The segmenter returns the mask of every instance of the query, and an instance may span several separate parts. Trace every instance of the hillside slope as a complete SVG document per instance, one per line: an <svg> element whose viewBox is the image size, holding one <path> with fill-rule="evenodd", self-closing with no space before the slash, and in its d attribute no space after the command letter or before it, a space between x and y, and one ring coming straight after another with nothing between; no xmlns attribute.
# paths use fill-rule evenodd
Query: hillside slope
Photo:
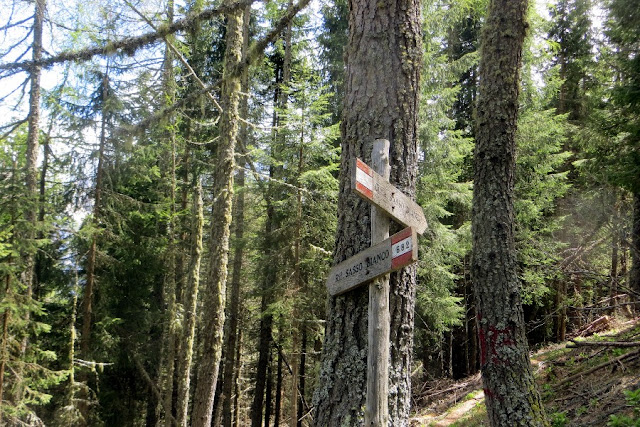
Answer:
<svg viewBox="0 0 640 427"><path fill-rule="evenodd" d="M613 328L608 331L544 348L532 355L538 383L552 426L600 427L608 425L617 426L640 426L640 420L640 400L640 388L640 318L618 324L607 318L605 323ZM417 407L416 413L411 422L411 427L434 426L488 426L480 374L456 382L443 380L433 383L421 384L416 391L415 403ZM637 404L630 403L635 396Z"/></svg>

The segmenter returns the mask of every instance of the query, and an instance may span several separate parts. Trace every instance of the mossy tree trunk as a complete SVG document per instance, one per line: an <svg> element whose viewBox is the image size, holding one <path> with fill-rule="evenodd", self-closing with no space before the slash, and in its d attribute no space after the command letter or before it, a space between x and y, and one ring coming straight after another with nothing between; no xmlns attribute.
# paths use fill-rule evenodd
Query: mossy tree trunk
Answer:
<svg viewBox="0 0 640 427"><path fill-rule="evenodd" d="M527 0L491 0L484 30L481 50L479 96L477 107L474 190L472 217L472 277L475 288L479 340L481 351L481 366L488 414L491 426L547 426L540 396L537 391L529 360L520 295L521 291L517 274L516 255L514 240L514 207L515 139L518 111L519 78L526 27Z"/></svg>
<svg viewBox="0 0 640 427"><path fill-rule="evenodd" d="M190 378L192 367L195 334L197 319L196 312L200 280L199 281L203 244L203 230L204 222L201 189L199 181L193 195L193 220L192 231L193 237L190 260L187 276L186 287L184 291L184 300L183 304L184 318L182 336L183 341L178 355L177 398L176 408L178 425L182 427L188 427L188 414L190 390Z"/></svg>
<svg viewBox="0 0 640 427"><path fill-rule="evenodd" d="M241 81L239 73L231 70L237 70L241 64L243 39L242 33L244 8L236 7L226 14L226 48L224 60L223 84L221 97L223 110L221 121L220 137L217 144L216 165L214 170L213 203L211 226L211 235L210 260L203 298L203 352L199 365L192 422L193 427L209 427L212 422L212 412L222 349L228 256L233 192L233 175L235 167L235 148L238 131L238 113ZM231 5L231 0L226 4Z"/></svg>
<svg viewBox="0 0 640 427"><path fill-rule="evenodd" d="M230 299L228 311L229 315L227 333L225 337L225 362L223 374L222 398L223 427L231 427L233 415L232 408L232 400L233 391L237 381L236 362L236 347L238 343L238 331L239 325L242 270L245 252L244 224L245 220L244 210L245 206L245 169L239 169L236 178L236 186L239 190L235 197L234 208L235 246L232 268L232 278L230 288ZM243 20L243 56L247 54L249 38L250 6L245 8ZM239 140L246 148L248 140L248 127L246 123L242 123L240 129ZM248 93L248 68L245 67L242 74L241 83L242 93ZM246 119L248 115L248 97L242 97L240 111L241 116ZM243 161L240 166L246 166Z"/></svg>
<svg viewBox="0 0 640 427"><path fill-rule="evenodd" d="M346 66L346 92L343 111L340 189L338 205L338 224L334 262L341 262L370 246L370 206L350 192L350 158L360 157L369 163L374 139L389 139L390 145L391 183L409 195L414 196L417 171L417 117L419 77L421 62L421 37L420 0L382 0L377 2L352 0L349 7L349 36ZM368 288L366 286L329 300L325 338L319 382L314 397L316 426L363 425L366 392ZM410 404L410 369L413 334L416 274L414 266L391 276L390 310L391 320L389 387L389 425L407 426Z"/></svg>

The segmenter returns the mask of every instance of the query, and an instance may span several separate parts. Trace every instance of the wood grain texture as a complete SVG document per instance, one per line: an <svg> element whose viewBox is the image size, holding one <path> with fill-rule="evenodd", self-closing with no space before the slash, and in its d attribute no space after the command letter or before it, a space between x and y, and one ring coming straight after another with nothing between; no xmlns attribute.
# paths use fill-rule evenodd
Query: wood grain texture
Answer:
<svg viewBox="0 0 640 427"><path fill-rule="evenodd" d="M408 227L376 245L366 249L332 268L326 282L328 292L332 296L336 296L352 290L373 280L385 274L396 271L417 261L418 255L417 235L416 230ZM412 245L410 252L394 258L393 243L396 239L404 240L406 235L410 240Z"/></svg>
<svg viewBox="0 0 640 427"><path fill-rule="evenodd" d="M372 188L370 192L364 185L359 185L356 177L358 165L365 163L360 159L357 158L352 160L352 165L351 188L355 194L372 203L401 225L407 227L414 227L418 234L423 234L427 228L427 222L422 209L418 204L400 190L390 183L374 170L371 171Z"/></svg>
<svg viewBox="0 0 640 427"><path fill-rule="evenodd" d="M365 421L365 426L387 426L389 417L388 411L389 367L389 343L390 325L389 302L389 274L384 274L369 285L368 330L367 375ZM371 236L372 244L383 241L388 241L388 250L387 255L389 270L392 266L392 256L391 239L389 233L390 220L384 211L374 205L371 209ZM374 141L372 153L372 172L388 183L390 173L389 156L390 144L388 140L380 139Z"/></svg>

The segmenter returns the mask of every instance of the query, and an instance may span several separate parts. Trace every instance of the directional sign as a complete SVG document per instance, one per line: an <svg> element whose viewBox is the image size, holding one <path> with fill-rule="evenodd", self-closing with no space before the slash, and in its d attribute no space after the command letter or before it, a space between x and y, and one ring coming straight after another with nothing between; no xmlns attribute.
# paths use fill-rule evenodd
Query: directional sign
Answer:
<svg viewBox="0 0 640 427"><path fill-rule="evenodd" d="M373 170L360 159L354 159L352 165L352 175L351 184L352 190L361 197L370 202L384 211L395 220L402 225L415 228L418 234L423 234L427 227L427 222L421 207L398 189Z"/></svg>
<svg viewBox="0 0 640 427"><path fill-rule="evenodd" d="M412 227L408 227L381 242L363 251L335 266L331 269L327 283L328 292L333 296L339 295L387 273L397 270L418 260L416 231Z"/></svg>

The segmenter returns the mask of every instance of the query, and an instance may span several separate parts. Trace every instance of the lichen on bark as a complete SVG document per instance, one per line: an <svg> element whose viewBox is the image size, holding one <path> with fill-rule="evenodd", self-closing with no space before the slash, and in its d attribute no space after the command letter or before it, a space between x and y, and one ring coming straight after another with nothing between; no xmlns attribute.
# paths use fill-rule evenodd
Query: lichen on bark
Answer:
<svg viewBox="0 0 640 427"><path fill-rule="evenodd" d="M333 262L338 263L370 246L370 205L352 195L349 186L350 160L356 156L369 163L373 141L379 138L390 140L391 182L410 196L414 195L417 172L417 114L419 75L421 60L420 2L416 0L383 0L376 2L352 0L349 12L349 41L347 47L345 93L342 127L342 149L337 236ZM331 299L328 304L328 314L319 384L314 397L316 426L362 425L363 421L366 390L367 311L368 293L365 287ZM392 275L390 284L391 340L390 356L389 401L390 426L407 426L410 402L410 370L413 329L413 311L415 296L415 268Z"/></svg>

